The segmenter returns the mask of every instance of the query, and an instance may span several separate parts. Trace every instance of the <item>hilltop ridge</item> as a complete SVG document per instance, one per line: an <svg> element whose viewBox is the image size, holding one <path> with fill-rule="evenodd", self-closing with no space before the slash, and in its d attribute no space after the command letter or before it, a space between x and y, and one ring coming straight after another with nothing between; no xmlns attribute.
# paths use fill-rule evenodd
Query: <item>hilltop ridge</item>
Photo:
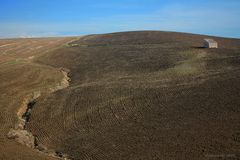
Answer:
<svg viewBox="0 0 240 160"><path fill-rule="evenodd" d="M240 102L240 40L225 38L173 32L147 31L136 31L84 36L82 37L31 39L0 40L0 77L3 83L0 84L1 95L0 100L0 159L57 159L17 143L14 139L9 139L5 136L18 122L17 112L27 95L40 90L42 94L37 99L31 111L31 116L24 129L36 136L39 144L43 145L46 150L55 152L58 156L63 158L64 154L68 155L70 159L87 159L98 160L127 159L131 160L138 159L150 160L155 159L186 159L199 160L208 159L212 157L229 156L234 159L239 157L239 132L240 112L239 108ZM219 49L209 49L203 48L203 38L211 38L217 41L219 45ZM71 79L68 85L55 92L50 90L67 83L66 76ZM63 67L68 74L62 72Z"/></svg>

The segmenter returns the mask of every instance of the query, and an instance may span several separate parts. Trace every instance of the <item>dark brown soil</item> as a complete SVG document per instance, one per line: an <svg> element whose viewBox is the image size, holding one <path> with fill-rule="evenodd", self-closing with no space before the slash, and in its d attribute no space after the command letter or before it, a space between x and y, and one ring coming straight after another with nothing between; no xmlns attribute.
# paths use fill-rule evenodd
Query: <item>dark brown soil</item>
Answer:
<svg viewBox="0 0 240 160"><path fill-rule="evenodd" d="M39 99L35 106L27 129L37 136L40 142L48 147L69 155L75 159L108 160L121 159L128 160L144 160L161 159L166 160L179 159L183 160L228 159L238 159L240 155L240 46L240 40L212 37L219 43L220 49L206 49L202 48L203 39L208 36L178 33L160 32L127 32L102 35L87 36L64 47L39 57L35 62L50 65L54 67L62 67L70 69L71 84L68 88Z"/></svg>

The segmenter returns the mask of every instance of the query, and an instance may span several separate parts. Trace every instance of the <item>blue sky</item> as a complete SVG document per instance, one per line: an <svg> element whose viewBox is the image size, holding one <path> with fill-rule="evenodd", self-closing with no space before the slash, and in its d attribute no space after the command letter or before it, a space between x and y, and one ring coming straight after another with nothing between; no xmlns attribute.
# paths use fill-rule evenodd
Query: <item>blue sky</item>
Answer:
<svg viewBox="0 0 240 160"><path fill-rule="evenodd" d="M136 30L155 30L172 31L187 32L220 36L240 38L240 0L120 0L46 0L0 0L0 38L15 37L34 37L57 36L80 35L112 32Z"/></svg>

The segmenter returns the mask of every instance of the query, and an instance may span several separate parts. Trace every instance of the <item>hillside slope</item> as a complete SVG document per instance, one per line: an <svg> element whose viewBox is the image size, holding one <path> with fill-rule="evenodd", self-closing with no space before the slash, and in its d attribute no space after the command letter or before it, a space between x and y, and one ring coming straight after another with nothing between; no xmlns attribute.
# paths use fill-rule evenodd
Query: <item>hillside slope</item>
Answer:
<svg viewBox="0 0 240 160"><path fill-rule="evenodd" d="M32 61L36 57L60 47L75 38L36 38L34 39L18 39L0 40L0 160L43 160L56 159L36 151L32 148L29 148L24 145L17 143L13 138L9 139L7 135L11 129L14 129L18 127L19 119L17 114L26 101L33 97L35 93L44 95L45 93L49 93L50 88L54 88L61 81L63 77L62 73L60 72L58 68L54 68L50 66L37 64Z"/></svg>
<svg viewBox="0 0 240 160"><path fill-rule="evenodd" d="M100 35L93 35L84 37L65 47L44 55L35 60L38 63L46 64L55 67L64 67L70 70L71 83L69 87L48 96L39 98L35 106L27 129L37 136L40 142L50 148L69 155L75 159L111 160L116 159L132 160L147 159L209 159L213 157L229 156L236 159L240 154L239 148L240 144L240 98L240 40L213 37L219 43L220 49L207 49L201 48L203 40L206 36L179 33L157 32L128 32Z"/></svg>

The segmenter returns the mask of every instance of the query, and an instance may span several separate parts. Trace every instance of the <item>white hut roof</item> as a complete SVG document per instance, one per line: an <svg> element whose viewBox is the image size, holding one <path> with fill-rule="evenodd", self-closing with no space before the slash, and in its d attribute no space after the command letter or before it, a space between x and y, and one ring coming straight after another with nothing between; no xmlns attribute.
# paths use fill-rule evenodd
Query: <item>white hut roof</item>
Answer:
<svg viewBox="0 0 240 160"><path fill-rule="evenodd" d="M218 43L214 40L212 39L203 39L207 42L210 43Z"/></svg>

